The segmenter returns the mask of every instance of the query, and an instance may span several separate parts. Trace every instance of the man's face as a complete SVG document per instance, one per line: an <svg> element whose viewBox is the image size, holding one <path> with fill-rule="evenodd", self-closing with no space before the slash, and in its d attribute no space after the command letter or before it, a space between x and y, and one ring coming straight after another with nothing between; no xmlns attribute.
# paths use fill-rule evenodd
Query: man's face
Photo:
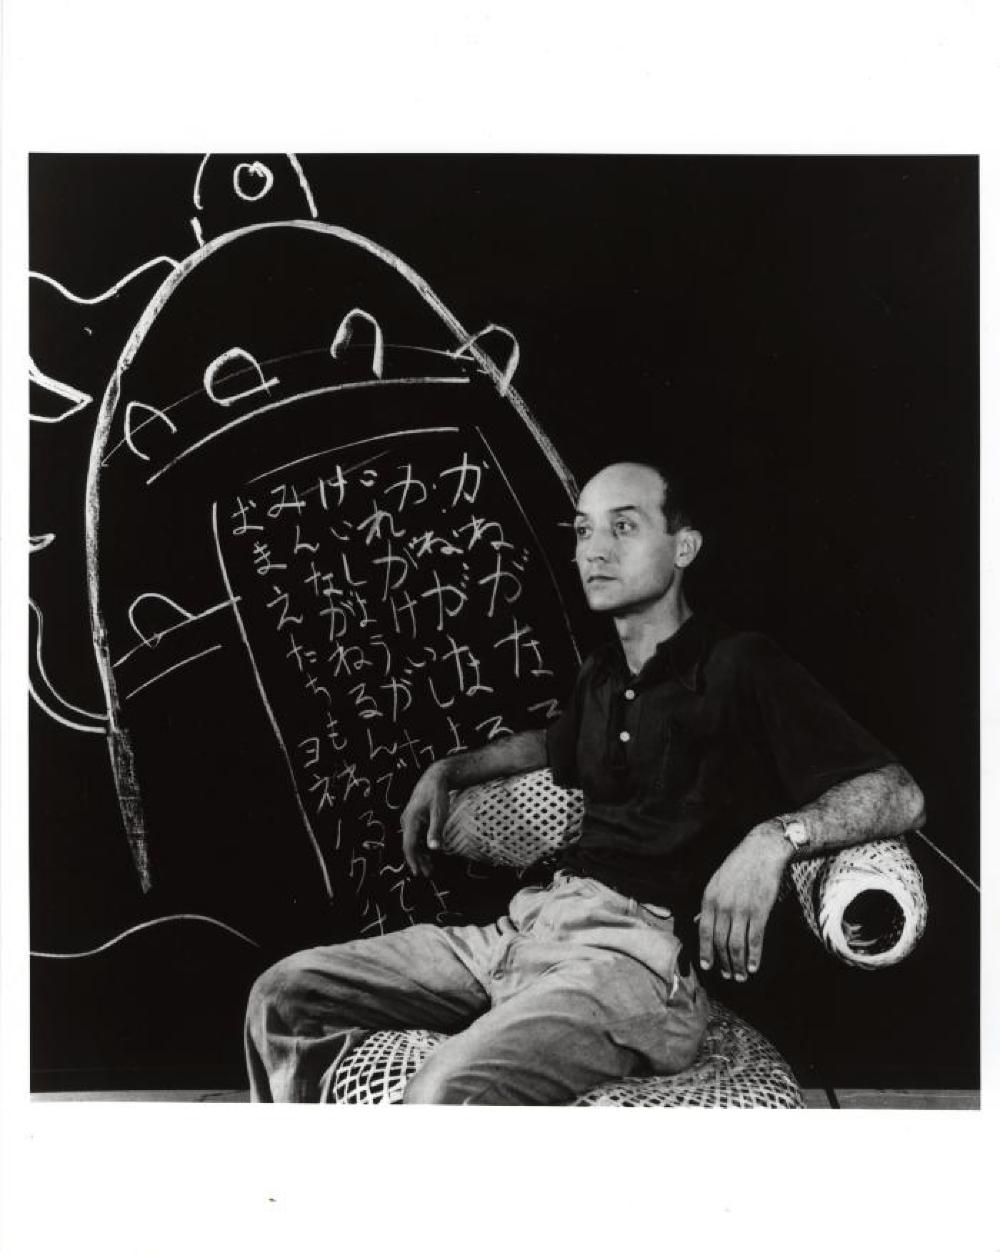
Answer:
<svg viewBox="0 0 1000 1253"><path fill-rule="evenodd" d="M576 559L588 604L596 611L621 616L648 608L666 596L678 577L678 568L689 563L689 531L679 530L674 536L668 533L662 507L665 485L657 472L646 466L625 463L608 466L586 484L579 498L575 523L576 539Z"/></svg>

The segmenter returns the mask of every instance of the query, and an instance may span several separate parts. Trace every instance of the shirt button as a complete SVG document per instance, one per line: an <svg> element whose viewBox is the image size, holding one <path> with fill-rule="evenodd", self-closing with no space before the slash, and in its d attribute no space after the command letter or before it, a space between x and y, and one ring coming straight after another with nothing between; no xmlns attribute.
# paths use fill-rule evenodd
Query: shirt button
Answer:
<svg viewBox="0 0 1000 1253"><path fill-rule="evenodd" d="M619 737L620 741L627 744L630 740L630 733L624 730L620 732Z"/></svg>
<svg viewBox="0 0 1000 1253"><path fill-rule="evenodd" d="M630 701L634 699L635 693L633 689L629 688L624 691L624 695L626 699Z"/></svg>

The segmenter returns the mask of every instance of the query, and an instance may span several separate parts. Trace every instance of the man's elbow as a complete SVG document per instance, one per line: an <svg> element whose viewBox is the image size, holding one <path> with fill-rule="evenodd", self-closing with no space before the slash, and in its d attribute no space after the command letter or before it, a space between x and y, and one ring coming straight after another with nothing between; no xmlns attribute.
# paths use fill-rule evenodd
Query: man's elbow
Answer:
<svg viewBox="0 0 1000 1253"><path fill-rule="evenodd" d="M897 765L889 768L891 772L900 816L901 831L913 830L922 827L926 820L925 802L922 790L906 769Z"/></svg>

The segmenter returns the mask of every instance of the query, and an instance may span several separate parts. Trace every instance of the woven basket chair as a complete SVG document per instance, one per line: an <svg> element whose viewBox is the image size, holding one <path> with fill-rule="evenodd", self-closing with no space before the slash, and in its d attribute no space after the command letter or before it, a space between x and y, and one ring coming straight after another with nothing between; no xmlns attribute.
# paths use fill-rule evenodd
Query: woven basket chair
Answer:
<svg viewBox="0 0 1000 1253"><path fill-rule="evenodd" d="M925 927L927 908L920 874L903 840L886 840L793 864L789 878L809 927L831 953L860 968L873 969L899 961L913 948ZM573 1104L631 1107L803 1108L802 1094L790 1068L771 1043L736 1014L712 1000L709 1024L693 1063L680 1074L627 1079L600 1085L578 1098ZM523 869L572 841L578 833L583 810L581 793L556 787L547 769L495 781L455 794L442 840L443 848L453 854L496 865ZM445 1035L417 1029L377 1031L366 1037L341 1063L331 1084L330 1100L338 1104L398 1104L406 1084Z"/></svg>

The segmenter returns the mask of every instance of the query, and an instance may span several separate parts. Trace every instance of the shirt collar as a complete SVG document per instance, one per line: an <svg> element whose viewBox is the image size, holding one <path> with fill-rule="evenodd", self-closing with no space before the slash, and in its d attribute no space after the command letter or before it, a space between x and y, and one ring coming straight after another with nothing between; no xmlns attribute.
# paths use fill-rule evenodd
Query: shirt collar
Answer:
<svg viewBox="0 0 1000 1253"><path fill-rule="evenodd" d="M718 633L718 624L706 614L695 613L671 636L660 644L635 678L637 684L647 685L672 675L684 686L693 692L698 690L703 664L710 645ZM600 649L595 660L598 673L615 674L624 679L630 675L618 638L610 641Z"/></svg>

